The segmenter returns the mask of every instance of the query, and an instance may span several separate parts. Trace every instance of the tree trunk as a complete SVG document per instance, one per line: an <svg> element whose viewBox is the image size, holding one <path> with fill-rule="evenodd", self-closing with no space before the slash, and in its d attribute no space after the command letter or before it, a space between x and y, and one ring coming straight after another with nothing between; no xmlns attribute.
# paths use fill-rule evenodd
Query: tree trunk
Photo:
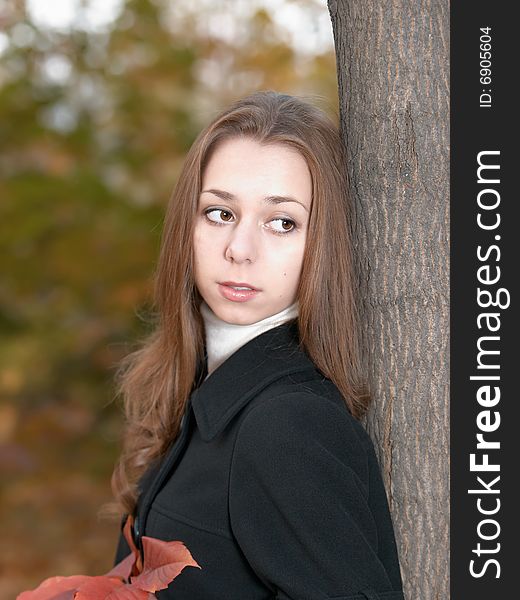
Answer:
<svg viewBox="0 0 520 600"><path fill-rule="evenodd" d="M365 423L378 451L395 528L406 599L411 600L449 599L449 0L375 2L368 0L329 0L337 57L341 131L346 146L351 196L354 204L353 231L360 292L364 361L373 402Z"/></svg>

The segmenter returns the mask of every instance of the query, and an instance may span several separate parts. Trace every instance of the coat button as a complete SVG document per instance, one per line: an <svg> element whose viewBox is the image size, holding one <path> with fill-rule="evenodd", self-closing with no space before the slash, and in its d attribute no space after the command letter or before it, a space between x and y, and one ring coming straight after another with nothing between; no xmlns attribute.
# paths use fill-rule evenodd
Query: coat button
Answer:
<svg viewBox="0 0 520 600"><path fill-rule="evenodd" d="M140 534L139 529L139 522L138 517L136 517L133 525L134 541L136 544L137 546L138 542L138 539Z"/></svg>

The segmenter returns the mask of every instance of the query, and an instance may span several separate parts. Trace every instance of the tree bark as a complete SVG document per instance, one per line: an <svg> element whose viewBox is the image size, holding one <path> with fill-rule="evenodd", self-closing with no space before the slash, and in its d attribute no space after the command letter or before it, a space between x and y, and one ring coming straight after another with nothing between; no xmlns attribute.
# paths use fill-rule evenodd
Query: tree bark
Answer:
<svg viewBox="0 0 520 600"><path fill-rule="evenodd" d="M347 150L347 166L354 209L352 226L361 304L363 358L373 402L365 423L378 451L395 528L406 599L413 600L449 599L449 0L375 2L368 0L328 0L336 48L341 131Z"/></svg>

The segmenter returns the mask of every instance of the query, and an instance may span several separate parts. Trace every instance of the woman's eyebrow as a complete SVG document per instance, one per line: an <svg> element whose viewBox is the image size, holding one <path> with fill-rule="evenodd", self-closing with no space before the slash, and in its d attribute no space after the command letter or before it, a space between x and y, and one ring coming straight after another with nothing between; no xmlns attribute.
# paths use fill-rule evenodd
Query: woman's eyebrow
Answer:
<svg viewBox="0 0 520 600"><path fill-rule="evenodd" d="M293 202L301 205L308 213L308 209L302 202L290 196L270 195L263 198L263 201L268 204L275 205L286 202ZM224 200L234 202L237 200L235 195L225 191L211 188L212 189L204 190L200 193L211 193Z"/></svg>

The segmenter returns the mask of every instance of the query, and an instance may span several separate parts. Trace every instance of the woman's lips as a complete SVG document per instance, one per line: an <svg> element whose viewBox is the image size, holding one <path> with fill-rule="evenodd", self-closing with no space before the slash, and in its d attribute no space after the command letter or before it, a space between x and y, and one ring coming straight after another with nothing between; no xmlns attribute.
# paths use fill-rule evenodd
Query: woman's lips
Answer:
<svg viewBox="0 0 520 600"><path fill-rule="evenodd" d="M221 295L225 298L231 301L238 302L245 302L253 298L260 293L260 290L252 289L247 290L243 289L241 290L237 290L232 287L228 285L218 283L218 289Z"/></svg>

